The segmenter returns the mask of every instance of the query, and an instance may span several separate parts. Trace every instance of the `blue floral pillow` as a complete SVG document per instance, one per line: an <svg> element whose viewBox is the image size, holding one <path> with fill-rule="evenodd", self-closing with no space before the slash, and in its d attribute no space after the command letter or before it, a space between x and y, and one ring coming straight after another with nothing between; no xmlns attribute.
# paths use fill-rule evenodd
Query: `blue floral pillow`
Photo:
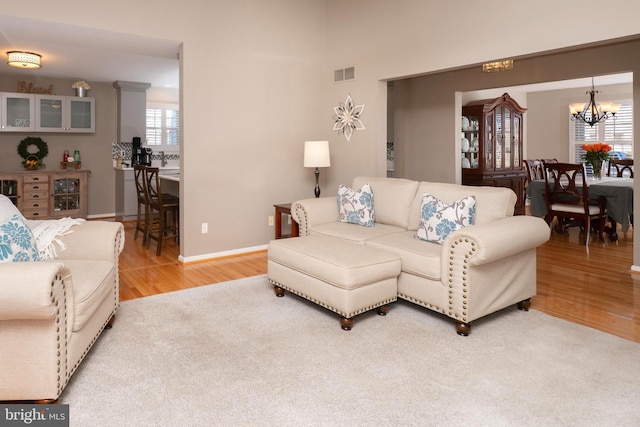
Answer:
<svg viewBox="0 0 640 427"><path fill-rule="evenodd" d="M338 221L356 224L369 227L373 227L375 222L373 192L369 184L365 184L357 191L343 185L339 185L337 200L339 212L339 216Z"/></svg>
<svg viewBox="0 0 640 427"><path fill-rule="evenodd" d="M15 214L6 221L0 224L0 262L39 261L38 252L33 234L26 224L23 217L19 214Z"/></svg>
<svg viewBox="0 0 640 427"><path fill-rule="evenodd" d="M450 233L454 231L473 224L475 219L475 206L476 200L474 196L468 196L451 204L447 204L433 196L425 193L423 196L421 208L421 223L416 234L417 238L425 241L442 244Z"/></svg>

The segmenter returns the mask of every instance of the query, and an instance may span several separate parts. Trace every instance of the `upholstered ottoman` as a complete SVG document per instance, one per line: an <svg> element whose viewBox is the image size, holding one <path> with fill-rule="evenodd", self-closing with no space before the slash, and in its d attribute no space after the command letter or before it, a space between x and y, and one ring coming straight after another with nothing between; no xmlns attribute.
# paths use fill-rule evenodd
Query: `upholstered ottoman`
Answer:
<svg viewBox="0 0 640 427"><path fill-rule="evenodd" d="M268 280L273 284L276 295L281 298L286 290L318 304L340 315L340 323L343 330L350 330L353 324L353 317L366 311L377 308L378 314L385 315L389 309L388 304L397 300L397 277L401 270L400 258L388 252L328 236L314 235L302 237L274 240L268 244Z"/></svg>

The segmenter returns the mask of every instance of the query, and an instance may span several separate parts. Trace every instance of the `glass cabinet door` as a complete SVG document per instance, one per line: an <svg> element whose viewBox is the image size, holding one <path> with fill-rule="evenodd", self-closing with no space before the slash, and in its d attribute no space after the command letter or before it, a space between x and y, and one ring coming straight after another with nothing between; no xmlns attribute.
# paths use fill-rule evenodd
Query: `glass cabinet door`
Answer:
<svg viewBox="0 0 640 427"><path fill-rule="evenodd" d="M2 131L7 132L20 132L31 131L35 129L34 116L35 107L34 106L34 95L21 93L2 93L1 97L2 101Z"/></svg>
<svg viewBox="0 0 640 427"><path fill-rule="evenodd" d="M512 137L511 131L512 113L510 109L505 107L503 110L504 118L504 163L503 167L506 169L512 169Z"/></svg>
<svg viewBox="0 0 640 427"><path fill-rule="evenodd" d="M494 113L487 113L485 120L485 145L484 149L485 163L485 170L489 171L494 169L494 147L495 143L494 138Z"/></svg>
<svg viewBox="0 0 640 427"><path fill-rule="evenodd" d="M19 184L17 179L6 178L8 179L0 179L0 193L10 199L14 205L18 206L18 200L19 196L18 192Z"/></svg>
<svg viewBox="0 0 640 427"><path fill-rule="evenodd" d="M513 120L513 161L512 168L515 169L519 168L521 164L521 141L519 140L519 136L521 133L521 121L519 115L514 115Z"/></svg>
<svg viewBox="0 0 640 427"><path fill-rule="evenodd" d="M52 177L53 189L53 211L57 214L72 213L68 211L77 211L80 207L80 179L75 177L70 177L60 178Z"/></svg>
<svg viewBox="0 0 640 427"><path fill-rule="evenodd" d="M76 132L95 132L94 113L94 99L90 98L70 97L69 102L69 131Z"/></svg>
<svg viewBox="0 0 640 427"><path fill-rule="evenodd" d="M62 131L64 128L64 108L63 97L60 97L41 95L36 96L36 130L41 131Z"/></svg>

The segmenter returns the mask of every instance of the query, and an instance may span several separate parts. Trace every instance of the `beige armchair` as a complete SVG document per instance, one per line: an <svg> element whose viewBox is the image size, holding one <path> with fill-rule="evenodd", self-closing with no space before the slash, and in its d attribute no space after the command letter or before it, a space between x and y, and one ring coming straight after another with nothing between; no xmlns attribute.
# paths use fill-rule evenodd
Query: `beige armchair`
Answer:
<svg viewBox="0 0 640 427"><path fill-rule="evenodd" d="M32 401L46 403L58 400L69 380L104 329L110 325L119 306L119 285L118 258L124 246L124 232L121 222L88 221L73 227L71 233L58 237L65 247L58 247L58 256L54 259L45 261L11 262L0 263L0 401Z"/></svg>

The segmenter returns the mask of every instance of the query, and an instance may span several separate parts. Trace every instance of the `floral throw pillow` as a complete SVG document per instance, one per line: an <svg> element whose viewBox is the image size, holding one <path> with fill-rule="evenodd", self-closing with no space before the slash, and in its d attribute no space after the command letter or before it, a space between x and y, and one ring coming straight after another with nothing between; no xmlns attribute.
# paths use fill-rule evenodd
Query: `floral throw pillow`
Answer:
<svg viewBox="0 0 640 427"><path fill-rule="evenodd" d="M32 232L25 223L24 219L21 215L15 214L6 221L0 224L0 262L39 261L38 252Z"/></svg>
<svg viewBox="0 0 640 427"><path fill-rule="evenodd" d="M447 204L433 196L425 193L423 196L421 208L421 223L416 234L417 238L425 241L442 244L450 233L454 231L473 224L475 217L475 206L476 200L474 196L468 196L451 204Z"/></svg>
<svg viewBox="0 0 640 427"><path fill-rule="evenodd" d="M343 185L339 185L337 200L339 212L339 216L338 221L356 224L369 227L373 227L375 222L373 193L369 184L364 184L359 190L355 190Z"/></svg>

